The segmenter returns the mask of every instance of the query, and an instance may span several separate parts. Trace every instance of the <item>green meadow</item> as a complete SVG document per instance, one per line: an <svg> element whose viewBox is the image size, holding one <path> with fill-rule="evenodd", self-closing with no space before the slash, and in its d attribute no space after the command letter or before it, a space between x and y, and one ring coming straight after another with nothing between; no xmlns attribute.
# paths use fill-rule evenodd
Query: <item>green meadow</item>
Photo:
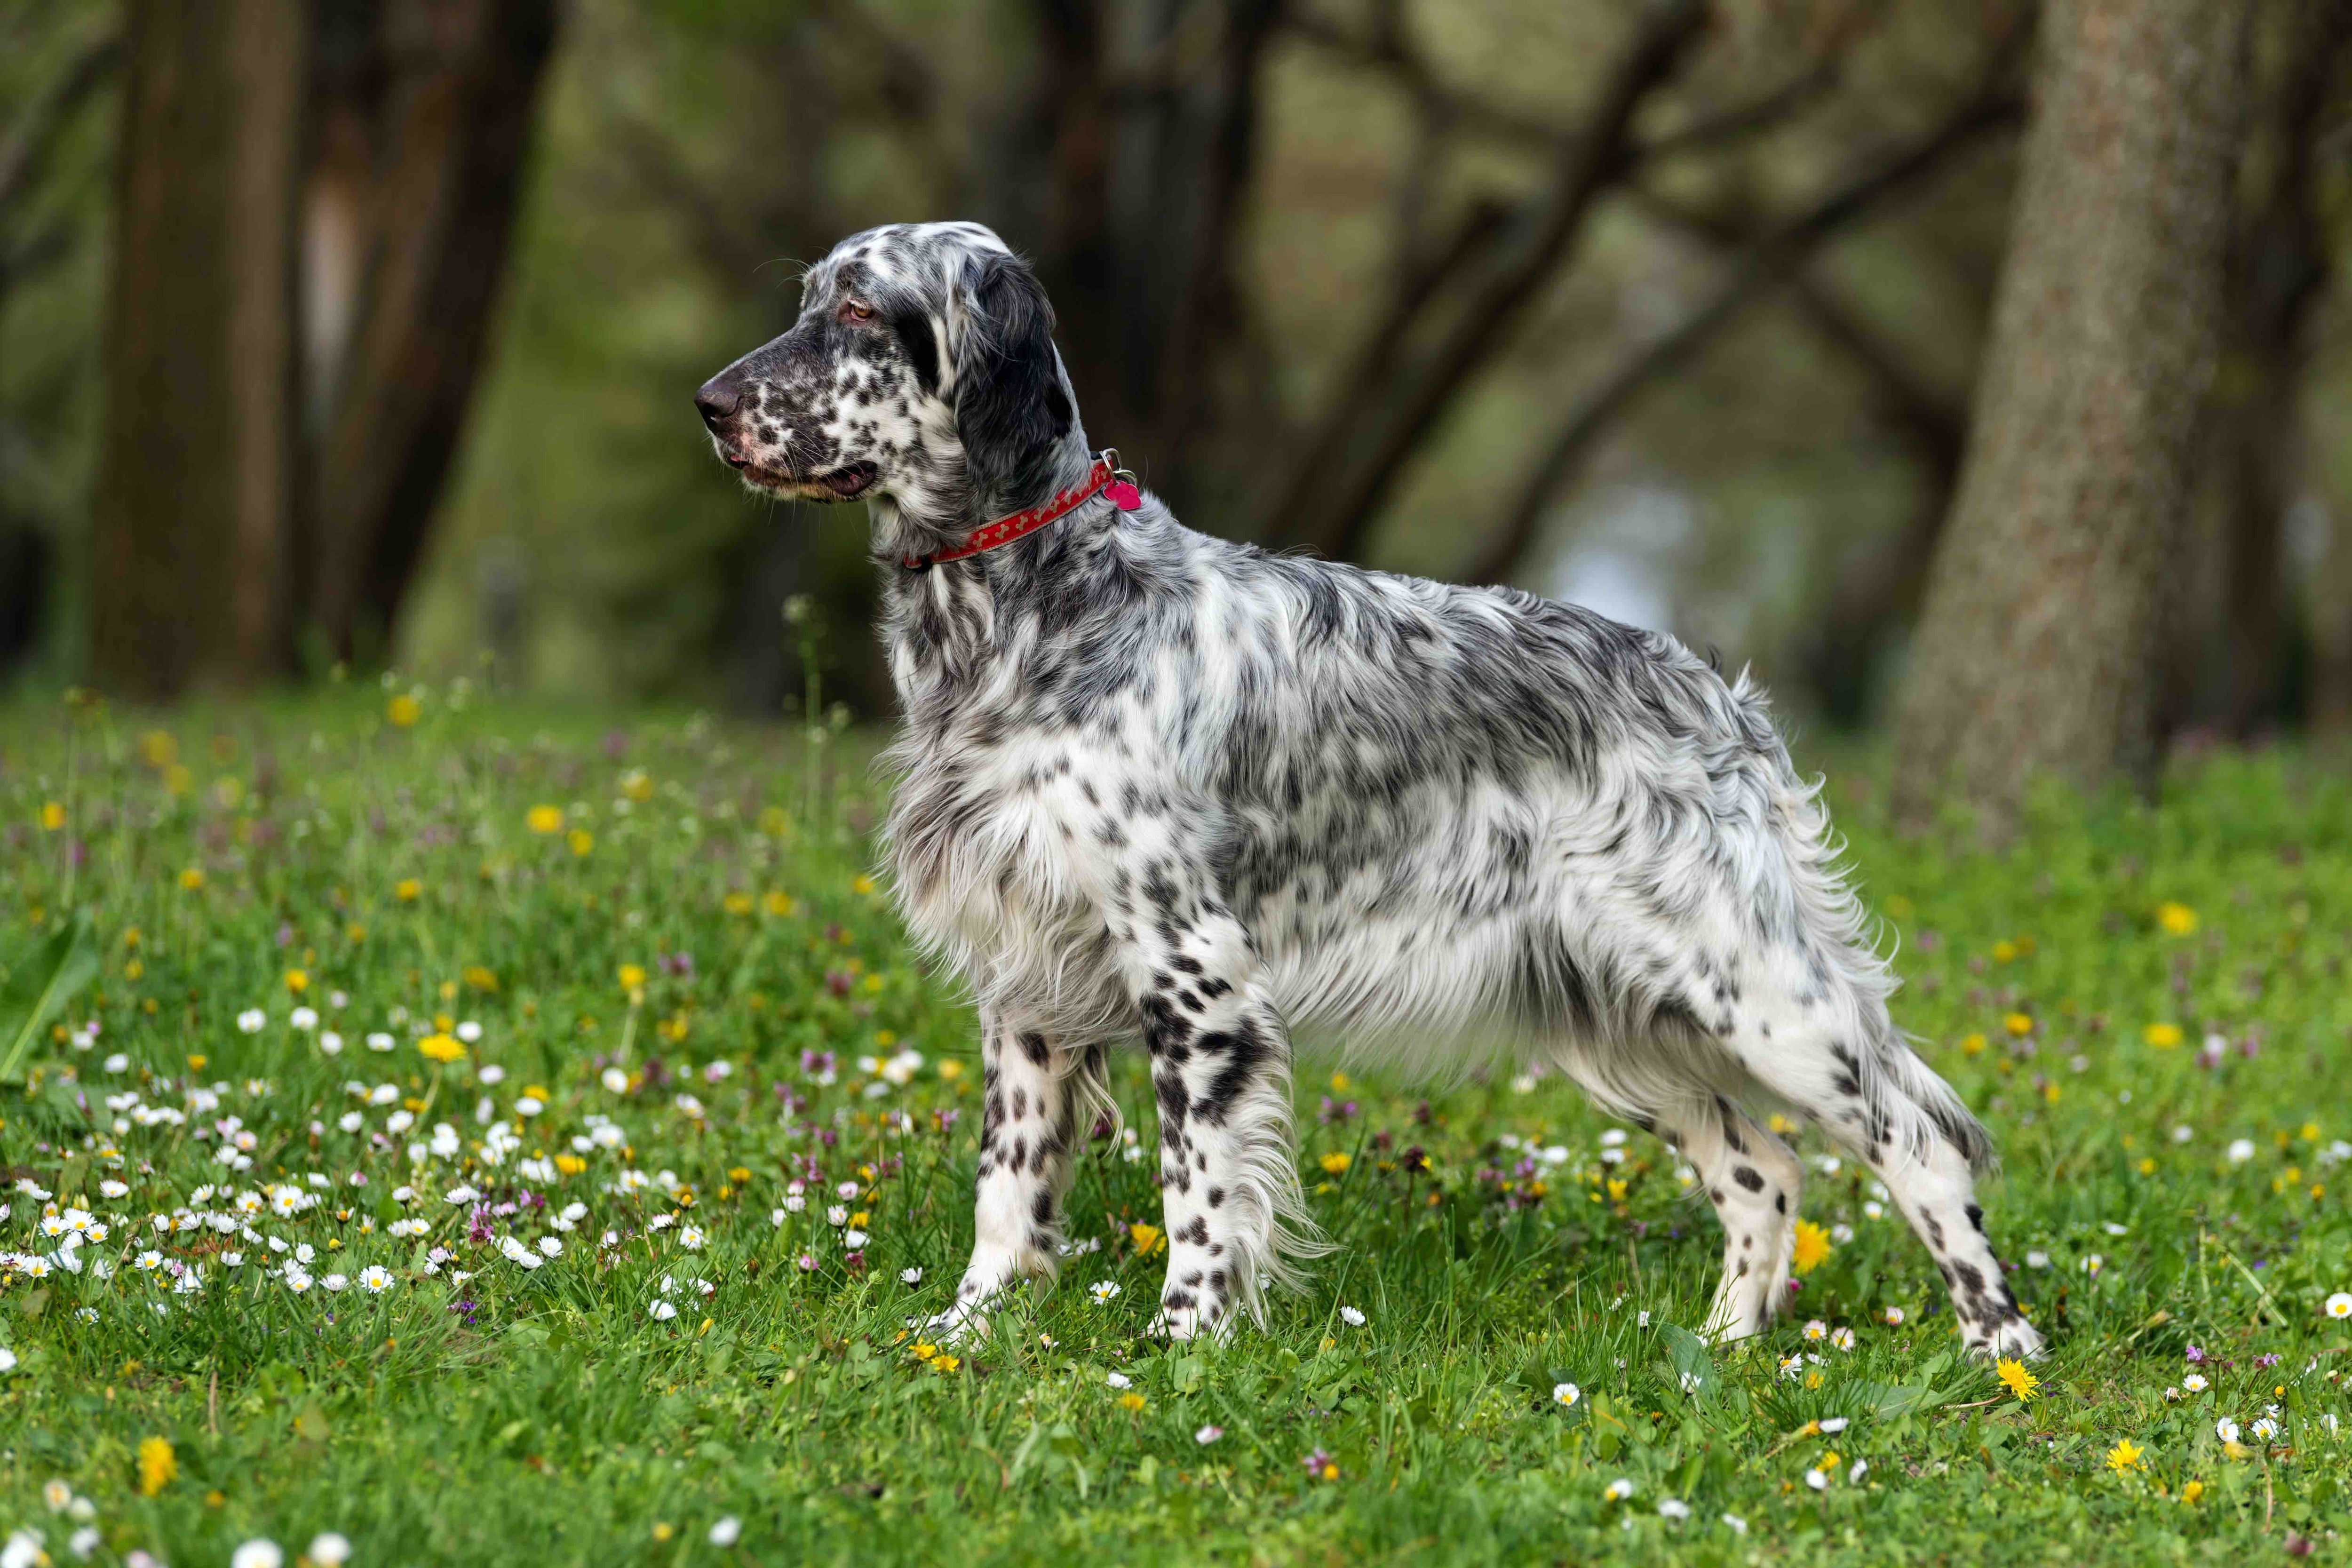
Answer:
<svg viewBox="0 0 2352 1568"><path fill-rule="evenodd" d="M969 1008L913 958L873 872L883 796L861 737L654 714L611 723L452 688L368 685L286 703L135 715L85 699L12 706L0 720L0 1021L39 1016L0 1089L0 1563L1110 1562L2218 1563L2343 1555L2352 1516L2352 779L2338 758L2217 754L2175 768L2160 806L2047 797L2007 854L1973 852L1963 825L1906 839L1878 812L1872 753L1817 758L1860 881L1906 980L1896 1016L1994 1131L2006 1171L1986 1192L1987 1225L2053 1353L2029 1371L1962 1360L1935 1268L1868 1176L1810 1130L1781 1125L1809 1165L1798 1285L1770 1335L1730 1347L1696 1340L1720 1243L1670 1153L1591 1110L1557 1078L1496 1076L1439 1093L1310 1059L1297 1070L1303 1181L1336 1249L1257 1332L1173 1348L1145 1337L1162 1264L1148 1081L1134 1057L1114 1075L1127 1121L1097 1127L1080 1163L1060 1284L996 1312L987 1341L934 1345L919 1325L949 1301L969 1246L980 1077ZM89 976L58 1011L40 1000L58 968Z"/></svg>

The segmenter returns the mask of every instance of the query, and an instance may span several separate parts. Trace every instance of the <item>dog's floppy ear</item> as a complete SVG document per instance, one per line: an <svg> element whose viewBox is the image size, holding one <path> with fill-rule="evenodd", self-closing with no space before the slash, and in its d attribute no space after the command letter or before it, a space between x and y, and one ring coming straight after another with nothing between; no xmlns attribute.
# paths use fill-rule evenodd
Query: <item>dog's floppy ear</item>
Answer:
<svg viewBox="0 0 2352 1568"><path fill-rule="evenodd" d="M1024 469L1041 461L1073 426L1074 411L1063 389L1053 337L1053 308L1029 266L1013 255L994 252L973 257L963 270L965 325L955 356L954 409L958 433L973 489L978 495L1001 497L1020 490Z"/></svg>

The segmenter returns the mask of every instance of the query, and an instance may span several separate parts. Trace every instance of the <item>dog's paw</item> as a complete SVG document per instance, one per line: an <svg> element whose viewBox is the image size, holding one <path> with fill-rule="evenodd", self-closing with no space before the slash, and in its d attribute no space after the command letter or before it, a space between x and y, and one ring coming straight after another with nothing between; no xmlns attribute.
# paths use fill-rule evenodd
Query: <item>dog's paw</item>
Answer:
<svg viewBox="0 0 2352 1568"><path fill-rule="evenodd" d="M923 1332L928 1339L944 1347L960 1349L986 1339L990 1333L991 1322L983 1302L959 1302L924 1322Z"/></svg>
<svg viewBox="0 0 2352 1568"><path fill-rule="evenodd" d="M1202 1332L1199 1309L1195 1307L1171 1308L1162 1307L1152 1318L1146 1330L1148 1337L1176 1342L1192 1341Z"/></svg>
<svg viewBox="0 0 2352 1568"><path fill-rule="evenodd" d="M1989 1361L2012 1358L2027 1362L2042 1360L2047 1352L2042 1335L2021 1316L2014 1316L1999 1324L1989 1336L1971 1336L1968 1345L1969 1353Z"/></svg>

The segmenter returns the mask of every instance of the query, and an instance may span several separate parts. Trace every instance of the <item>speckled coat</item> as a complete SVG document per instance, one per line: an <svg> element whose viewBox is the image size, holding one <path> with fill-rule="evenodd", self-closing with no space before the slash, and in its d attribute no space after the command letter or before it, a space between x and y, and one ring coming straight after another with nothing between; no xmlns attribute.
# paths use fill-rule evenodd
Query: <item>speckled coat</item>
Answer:
<svg viewBox="0 0 2352 1568"><path fill-rule="evenodd" d="M1880 1174L1944 1272L1969 1344L2004 1355L2037 1350L1984 1235L1971 1184L1990 1158L1984 1131L1891 1024L1891 974L1867 938L1812 787L1796 776L1760 695L1666 637L1513 590L1459 587L1264 552L1190 531L1152 496L1128 512L1098 496L1043 530L986 552L924 567L904 564L1076 484L1095 459L1051 335L1052 312L1028 268L978 225L882 227L849 238L808 273L796 325L707 383L698 399L720 455L762 493L866 500L886 582L881 628L904 710L887 837L895 895L916 937L969 986L979 1011L985 1076L974 1252L943 1329L971 1331L1001 1290L1054 1272L1072 1160L1103 1094L1104 1052L1139 1046L1150 1056L1170 1258L1157 1326L1179 1338L1230 1326L1321 1247L1300 1198L1291 1124L1293 1049L1301 1042L1391 1071L1444 1079L1507 1059L1544 1064L1679 1151L1724 1223L1725 1268L1709 1327L1725 1338L1759 1331L1786 1295L1801 1168L1748 1109L1773 1105L1814 1121Z"/></svg>

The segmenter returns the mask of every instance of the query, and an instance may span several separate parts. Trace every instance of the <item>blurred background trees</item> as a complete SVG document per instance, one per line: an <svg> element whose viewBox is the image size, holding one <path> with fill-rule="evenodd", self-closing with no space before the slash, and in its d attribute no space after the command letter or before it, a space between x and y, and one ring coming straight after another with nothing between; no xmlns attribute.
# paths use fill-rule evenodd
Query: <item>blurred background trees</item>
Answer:
<svg viewBox="0 0 2352 1568"><path fill-rule="evenodd" d="M869 223L954 215L986 220L1039 261L1089 426L1202 530L1440 576L1512 581L1667 630L1758 667L1783 708L1843 728L1906 713L1920 767L1987 795L2037 763L2094 777L2178 742L2352 721L2351 360L2338 300L2352 119L2345 72L2348 0L19 0L0 23L0 645L13 670L141 694L387 661L586 698L669 696L772 712L803 687L788 594L825 608L829 691L879 714L887 694L862 623L873 588L856 512L749 506L709 455L685 400L704 374L789 323L799 262ZM2132 721L2093 734L2076 709L2040 706L2072 653L2015 635L2030 588L2046 607L2087 593L2120 626ZM2063 65L2105 28L2139 42L2186 15L2205 75L2114 50L2106 89L2158 131L2105 141L2063 132ZM2094 347L2132 359L2168 405L2160 433L2116 442L2051 410L2097 405ZM2133 594L2043 569L2059 522L2095 535L2086 497L2129 512ZM2158 215L2135 273L2085 193L2129 186ZM2163 291L2066 332L2052 325L2095 273ZM2082 765L1958 724L1962 709L2071 736Z"/></svg>

